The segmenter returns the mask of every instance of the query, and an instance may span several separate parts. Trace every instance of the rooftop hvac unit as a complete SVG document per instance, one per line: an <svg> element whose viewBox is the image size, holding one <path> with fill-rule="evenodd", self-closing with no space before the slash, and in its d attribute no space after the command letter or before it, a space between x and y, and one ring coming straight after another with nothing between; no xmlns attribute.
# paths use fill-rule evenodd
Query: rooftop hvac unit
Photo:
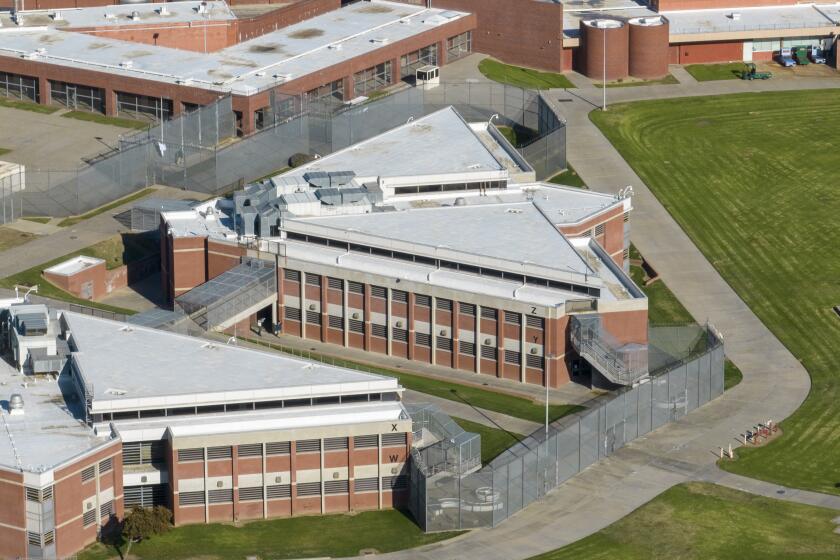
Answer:
<svg viewBox="0 0 840 560"><path fill-rule="evenodd" d="M60 11L56 11L53 15L52 17L54 21L63 21L63 16L61 12Z"/></svg>
<svg viewBox="0 0 840 560"><path fill-rule="evenodd" d="M437 87L440 83L439 70L438 66L427 65L417 69L415 76L417 86L432 87Z"/></svg>
<svg viewBox="0 0 840 560"><path fill-rule="evenodd" d="M22 397L19 393L15 393L10 396L9 401L9 411L10 415L24 415L24 402Z"/></svg>

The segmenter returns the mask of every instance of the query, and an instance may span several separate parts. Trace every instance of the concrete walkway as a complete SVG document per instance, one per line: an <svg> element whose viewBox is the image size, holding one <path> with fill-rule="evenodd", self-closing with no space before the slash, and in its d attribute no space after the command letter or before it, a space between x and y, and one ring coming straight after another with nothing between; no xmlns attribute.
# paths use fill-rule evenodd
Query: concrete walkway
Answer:
<svg viewBox="0 0 840 560"><path fill-rule="evenodd" d="M411 404L430 403L436 405L444 413L450 416L469 420L491 428L504 430L516 434L529 435L544 425L504 414L475 407L465 403L442 398L411 390L406 390L404 396L405 402Z"/></svg>
<svg viewBox="0 0 840 560"><path fill-rule="evenodd" d="M559 104L568 121L568 160L592 189L614 193L627 185L633 185L632 240L694 317L711 321L724 335L727 354L745 374L741 384L680 420L639 439L555 489L544 501L534 504L494 529L477 530L457 539L429 547L385 555L389 558L451 559L480 557L485 560L526 558L570 544L617 521L675 484L692 480L704 480L766 496L840 509L840 498L795 490L722 472L716 466L718 448L738 443L737 436L746 427L769 418L779 422L797 409L809 392L811 382L805 369L769 331L718 274L625 161L587 117L589 112L600 105L600 90L583 88L579 91L553 91L549 94L572 99ZM840 87L840 79L802 79L759 82L728 81L620 88L608 90L608 103L671 97L727 94L748 91L773 91Z"/></svg>

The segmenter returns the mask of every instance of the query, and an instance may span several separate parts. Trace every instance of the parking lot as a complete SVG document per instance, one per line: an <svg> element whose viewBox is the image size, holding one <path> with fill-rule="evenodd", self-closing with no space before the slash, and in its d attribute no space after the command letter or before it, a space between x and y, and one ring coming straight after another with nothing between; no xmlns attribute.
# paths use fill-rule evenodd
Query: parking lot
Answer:
<svg viewBox="0 0 840 560"><path fill-rule="evenodd" d="M62 111L58 111L52 114L43 114L25 110L4 107L0 107L0 147L11 151L2 155L0 159L23 164L32 169L72 170L77 168L84 157L88 157L107 150L109 146L116 146L120 134L134 131L113 126L61 117Z"/></svg>

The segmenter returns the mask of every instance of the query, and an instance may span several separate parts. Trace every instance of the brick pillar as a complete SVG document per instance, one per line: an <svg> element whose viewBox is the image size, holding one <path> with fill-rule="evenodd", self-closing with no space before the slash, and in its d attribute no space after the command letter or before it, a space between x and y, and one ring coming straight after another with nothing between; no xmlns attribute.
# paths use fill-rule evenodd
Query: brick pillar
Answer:
<svg viewBox="0 0 840 560"><path fill-rule="evenodd" d="M321 276L320 310L321 316L321 342L328 342L328 335L327 331L328 327L328 277L324 275L325 276Z"/></svg>
<svg viewBox="0 0 840 560"><path fill-rule="evenodd" d="M415 355L415 336L414 319L415 313L414 309L415 303L415 294L409 291L407 299L407 316L406 320L407 340L407 357L409 360L413 360Z"/></svg>
<svg viewBox="0 0 840 560"><path fill-rule="evenodd" d="M238 515L239 511L238 504L239 500L238 485L238 446L232 444L231 449L231 467L232 491L233 495L232 504L232 521L238 521Z"/></svg>
<svg viewBox="0 0 840 560"><path fill-rule="evenodd" d="M348 436L348 506L351 512L355 509L354 465L354 436Z"/></svg>
<svg viewBox="0 0 840 560"><path fill-rule="evenodd" d="M391 84L396 84L401 81L400 74L400 60L398 56L397 58L391 59Z"/></svg>
<svg viewBox="0 0 840 560"><path fill-rule="evenodd" d="M244 137L254 132L255 128L255 120L254 113L249 107L245 107L242 111L242 133Z"/></svg>
<svg viewBox="0 0 840 560"><path fill-rule="evenodd" d="M294 516L295 506L295 501L297 496L296 489L296 472L297 468L296 453L296 441L291 441L290 444L290 517Z"/></svg>
<svg viewBox="0 0 840 560"><path fill-rule="evenodd" d="M278 277L277 281L278 287L278 299L276 304L277 310L277 322L281 324L281 328L283 328L283 323L285 319L285 307L284 303L285 281L285 269L278 267L276 268Z"/></svg>
<svg viewBox="0 0 840 560"><path fill-rule="evenodd" d="M183 105L181 99L172 98L172 117L179 116L183 111Z"/></svg>
<svg viewBox="0 0 840 560"><path fill-rule="evenodd" d="M459 323L459 311L460 303L453 300L451 318L452 322L451 327L452 331L452 369L459 369L459 331L458 327Z"/></svg>
<svg viewBox="0 0 840 560"><path fill-rule="evenodd" d="M105 114L108 116L113 116L117 115L117 102L116 93L113 89L109 88L104 88L104 94Z"/></svg>
<svg viewBox="0 0 840 560"><path fill-rule="evenodd" d="M352 75L343 78L343 90L344 88L343 99L345 101L349 101L355 97L355 92L353 79Z"/></svg>
<svg viewBox="0 0 840 560"><path fill-rule="evenodd" d="M505 364L504 357L504 311L498 308L497 313L497 365L497 377L503 377Z"/></svg>
<svg viewBox="0 0 840 560"><path fill-rule="evenodd" d="M364 314L363 318L364 324L364 342L363 346L365 351L370 351L371 325L370 308L371 288L370 284L365 283L364 286L364 300L363 304L364 306L363 310Z"/></svg>
<svg viewBox="0 0 840 560"><path fill-rule="evenodd" d="M447 62L447 58L446 39L437 43L438 55L438 66L444 66Z"/></svg>
<svg viewBox="0 0 840 560"><path fill-rule="evenodd" d="M39 91L38 93L39 97L38 100L41 105L50 105L51 101L51 92L50 81L46 78L42 76L38 78L38 87Z"/></svg>

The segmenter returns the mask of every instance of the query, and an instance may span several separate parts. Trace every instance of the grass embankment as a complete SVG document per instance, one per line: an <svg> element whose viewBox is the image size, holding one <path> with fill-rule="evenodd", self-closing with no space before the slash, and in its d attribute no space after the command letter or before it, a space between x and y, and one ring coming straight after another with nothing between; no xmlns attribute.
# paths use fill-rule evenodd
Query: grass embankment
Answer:
<svg viewBox="0 0 840 560"><path fill-rule="evenodd" d="M45 217L34 217L26 216L21 218L21 219L32 222L43 224L47 224L53 218L44 216Z"/></svg>
<svg viewBox="0 0 840 560"><path fill-rule="evenodd" d="M840 91L816 90L647 101L613 106L608 113L594 112L592 118L730 285L811 374L811 392L799 410L781 424L785 435L761 448L738 449L738 460L722 464L726 470L794 487L836 494L840 493L840 423L837 349L840 345L840 320L831 308L840 303L840 257L838 253L840 194L836 186L836 172L840 165Z"/></svg>
<svg viewBox="0 0 840 560"><path fill-rule="evenodd" d="M4 148L0 147L0 156L10 153L13 150L6 148Z"/></svg>
<svg viewBox="0 0 840 560"><path fill-rule="evenodd" d="M662 85L670 85L677 84L680 82L670 73L662 78L646 80L634 79L623 80L611 82L607 82L606 87L609 88L617 88L643 86ZM600 88L604 87L603 83L593 81L593 86Z"/></svg>
<svg viewBox="0 0 840 560"><path fill-rule="evenodd" d="M244 339L252 343L291 354L309 358L333 365L397 378L403 387L407 389L470 405L474 407L493 411L536 422L545 422L545 407L528 399L471 385L467 385L366 364L362 364L344 359L312 352L304 351L252 339ZM549 416L552 421L585 408L577 405L556 404L549 406Z"/></svg>
<svg viewBox="0 0 840 560"><path fill-rule="evenodd" d="M499 131L512 146L517 147L523 146L535 138L539 133L535 130L525 127L517 125L512 127L504 125L496 126Z"/></svg>
<svg viewBox="0 0 840 560"><path fill-rule="evenodd" d="M74 119L123 128L140 130L148 128L152 123L124 118L107 116L97 113L77 110L73 110L61 115L61 117Z"/></svg>
<svg viewBox="0 0 840 560"><path fill-rule="evenodd" d="M584 181L577 173L571 165L567 163L567 169L564 171L552 177L548 182L555 184L580 188L588 188Z"/></svg>
<svg viewBox="0 0 840 560"><path fill-rule="evenodd" d="M599 560L707 560L747 560L832 559L840 557L840 536L834 533L836 511L762 497L706 483L688 483L675 486L619 521L592 535L566 547L535 557L530 560L567 560L576 559Z"/></svg>
<svg viewBox="0 0 840 560"><path fill-rule="evenodd" d="M84 220L89 219L123 205L134 201L144 197L158 190L154 188L145 188L113 202L90 211L82 215L69 217L64 219L58 223L58 227L70 227Z"/></svg>
<svg viewBox="0 0 840 560"><path fill-rule="evenodd" d="M544 72L533 69L509 65L488 58L479 62L479 70L484 76L493 81L526 89L535 89L539 90L557 88L575 88L574 84L563 74Z"/></svg>
<svg viewBox="0 0 840 560"><path fill-rule="evenodd" d="M460 534L460 532L425 533L406 515L396 510L383 510L347 515L312 516L249 522L240 527L226 524L197 524L174 528L167 533L133 545L130 551L131 557L140 560L174 560L189 559L240 560L250 557L275 560L300 558L355 557L364 549L373 549L380 553L407 549L442 541ZM114 547L96 543L78 555L78 560L104 560L119 557Z"/></svg>
<svg viewBox="0 0 840 560"><path fill-rule="evenodd" d="M685 66L685 70L699 82L708 81L736 79L740 79L740 73L746 69L745 63L740 62L735 63L713 64L697 64Z"/></svg>
<svg viewBox="0 0 840 560"><path fill-rule="evenodd" d="M42 275L43 270L78 255L100 258L106 261L106 268L113 269L155 253L159 248L155 240L141 234L127 234L116 236L78 251L70 253L15 274L0 280L0 287L12 289L15 285L28 286L38 285L38 295L59 300L75 303L108 311L129 315L136 313L132 310L77 298L48 282Z"/></svg>
<svg viewBox="0 0 840 560"><path fill-rule="evenodd" d="M0 107L12 108L45 114L51 114L57 111L60 108L53 106L41 105L36 103L5 98L0 98Z"/></svg>
<svg viewBox="0 0 840 560"><path fill-rule="evenodd" d="M37 236L31 233L19 231L9 227L0 227L0 252L4 251L17 246L22 245L30 241L34 240Z"/></svg>
<svg viewBox="0 0 840 560"><path fill-rule="evenodd" d="M475 422L461 418L455 417L451 417L455 422L467 432L478 433L481 437L481 457L482 465L486 465L496 457L510 447L525 437L524 435L511 432L498 428L494 428Z"/></svg>

